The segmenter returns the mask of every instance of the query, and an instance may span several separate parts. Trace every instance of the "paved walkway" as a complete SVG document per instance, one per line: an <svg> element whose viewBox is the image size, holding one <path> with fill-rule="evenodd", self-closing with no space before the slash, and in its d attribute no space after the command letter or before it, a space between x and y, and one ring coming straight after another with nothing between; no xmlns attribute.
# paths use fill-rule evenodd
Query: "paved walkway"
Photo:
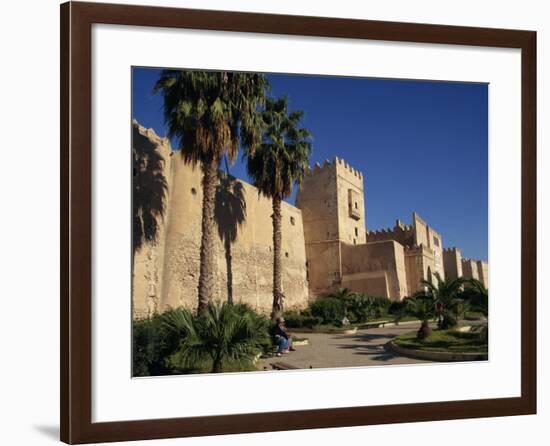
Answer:
<svg viewBox="0 0 550 446"><path fill-rule="evenodd" d="M310 345L296 347L296 351L277 357L259 360L258 365L259 369L272 370L270 364L274 362L284 362L300 368L320 368L401 364L423 363L424 361L400 356L383 348L385 344L396 336L418 329L418 322L410 323L405 322L397 326L359 330L353 334L295 333L296 337L309 339Z"/></svg>

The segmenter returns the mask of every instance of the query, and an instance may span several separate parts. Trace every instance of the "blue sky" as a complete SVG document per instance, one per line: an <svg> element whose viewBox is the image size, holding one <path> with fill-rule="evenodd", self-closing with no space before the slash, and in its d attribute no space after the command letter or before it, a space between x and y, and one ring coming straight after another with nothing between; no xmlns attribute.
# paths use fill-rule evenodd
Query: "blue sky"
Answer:
<svg viewBox="0 0 550 446"><path fill-rule="evenodd" d="M392 228L397 218L409 224L413 210L418 212L434 229L442 234L444 246L461 247L463 256L486 260L488 248L488 90L487 84L317 76L268 74L273 96L287 95L290 110L301 109L306 113L302 124L313 133L313 149L311 165L338 156L364 173L364 180L367 229ZM162 113L162 98L151 91L161 70L146 68L133 68L133 118L146 127L152 127L161 137L166 134ZM245 166L240 158L230 169L232 175L248 181ZM293 203L294 195L288 200Z"/></svg>

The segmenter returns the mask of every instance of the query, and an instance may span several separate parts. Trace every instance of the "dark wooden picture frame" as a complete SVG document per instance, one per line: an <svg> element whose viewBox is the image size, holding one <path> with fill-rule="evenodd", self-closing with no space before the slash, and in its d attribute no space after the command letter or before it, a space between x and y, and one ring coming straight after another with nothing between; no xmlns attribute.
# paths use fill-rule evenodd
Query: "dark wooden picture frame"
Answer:
<svg viewBox="0 0 550 446"><path fill-rule="evenodd" d="M61 440L70 444L301 429L498 416L536 414L536 32L528 31L355 20L344 19L196 10L156 7L69 2L61 5L61 387ZM231 415L92 423L92 274L92 168L91 164L92 46L91 30L94 23L294 35L509 48L521 49L521 142L522 146L521 235L521 397L507 398L324 409Z"/></svg>

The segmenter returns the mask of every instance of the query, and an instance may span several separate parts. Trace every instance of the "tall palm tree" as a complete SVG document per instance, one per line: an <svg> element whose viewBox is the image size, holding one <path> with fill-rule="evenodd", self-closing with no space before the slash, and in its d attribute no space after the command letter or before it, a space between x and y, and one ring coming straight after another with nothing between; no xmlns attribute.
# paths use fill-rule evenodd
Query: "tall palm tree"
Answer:
<svg viewBox="0 0 550 446"><path fill-rule="evenodd" d="M176 145L185 161L194 164L200 164L203 176L202 181L203 196L202 205L202 226L200 256L200 270L198 290L198 309L203 310L212 298L214 290L214 246L215 226L214 217L215 197L219 166L221 159L225 154L232 162L237 155L239 145L252 152L260 142L263 122L257 107L263 104L268 83L264 75L256 74L229 72L215 72L180 70L163 70L153 90L162 94L164 100L163 108L168 137L176 140Z"/></svg>
<svg viewBox="0 0 550 446"><path fill-rule="evenodd" d="M311 133L307 130L298 126L304 115L303 111L288 112L288 102L286 96L278 99L267 99L262 116L265 126L262 143L254 150L248 152L248 158L247 171L260 193L272 199L273 249L273 295L272 318L276 319L283 311L283 302L281 264L282 217L281 212L281 201L290 195L294 184L299 185L308 168L309 157L311 152Z"/></svg>
<svg viewBox="0 0 550 446"><path fill-rule="evenodd" d="M419 294L429 297L433 300L438 314L442 318L439 324L441 328L446 329L456 325L459 315L464 311L464 301L458 297L465 282L464 278L446 279L442 279L437 271L434 275L436 279L436 283L430 280L422 280L421 285L425 288Z"/></svg>

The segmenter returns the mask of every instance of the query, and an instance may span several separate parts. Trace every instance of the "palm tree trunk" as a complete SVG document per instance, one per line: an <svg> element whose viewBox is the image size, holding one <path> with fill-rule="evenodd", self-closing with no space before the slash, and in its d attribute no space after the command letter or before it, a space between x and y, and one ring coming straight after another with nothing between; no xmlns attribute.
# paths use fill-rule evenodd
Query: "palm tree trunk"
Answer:
<svg viewBox="0 0 550 446"><path fill-rule="evenodd" d="M222 365L221 356L218 354L217 354L213 361L212 373L221 373L222 369Z"/></svg>
<svg viewBox="0 0 550 446"><path fill-rule="evenodd" d="M272 214L273 224L273 294L272 319L275 320L282 314L283 308L281 258L281 244L282 236L281 225L282 221L281 212L281 199L278 197L274 197L272 201L273 215Z"/></svg>
<svg viewBox="0 0 550 446"><path fill-rule="evenodd" d="M198 310L201 311L206 308L213 297L214 291L214 264L215 259L214 246L215 224L214 216L216 187L218 179L218 169L219 161L217 157L213 157L203 164L203 175L202 184L203 192L202 215L202 229L200 255L200 270L198 290Z"/></svg>
<svg viewBox="0 0 550 446"><path fill-rule="evenodd" d="M224 242L225 250L225 254L227 277L227 299L228 303L233 304L233 281L232 260L232 256L231 239L228 237L226 237Z"/></svg>

